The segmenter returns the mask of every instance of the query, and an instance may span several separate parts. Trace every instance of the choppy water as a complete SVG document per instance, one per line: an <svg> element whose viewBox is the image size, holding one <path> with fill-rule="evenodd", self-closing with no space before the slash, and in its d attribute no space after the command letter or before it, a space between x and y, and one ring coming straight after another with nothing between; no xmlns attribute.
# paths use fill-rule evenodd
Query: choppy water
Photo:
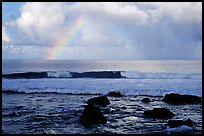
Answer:
<svg viewBox="0 0 204 136"><path fill-rule="evenodd" d="M5 93L2 93L2 128L3 133L58 133L62 134L79 133L134 133L138 134L149 133L170 133L175 132L202 133L202 104L192 105L173 106L160 101L165 94L173 92L184 94L188 94L202 96L202 61L41 61L7 60L2 62L2 75L13 75L9 77L2 77L2 89ZM84 102L97 95L70 95L70 93L75 94L106 94L111 91L120 90L127 97L117 98L109 97L111 104L106 107L101 107L104 114L107 117L108 123L90 128L86 128L81 125L78 120L84 108ZM151 109L154 107L166 107L177 115L172 118L179 119L185 119L190 118L195 122L195 126L192 128L183 127L174 129L169 128L165 125L168 120L149 119L145 118L142 113L146 109ZM149 104L144 104L139 101L144 97L143 95L147 95L155 101ZM116 71L120 72L120 76L111 77ZM15 90L14 93L6 93L7 90ZM111 75L106 76L106 71L111 72Z"/></svg>
<svg viewBox="0 0 204 136"><path fill-rule="evenodd" d="M162 134L160 133L168 134L173 133L177 131L181 133L200 134L202 133L202 104L188 105L181 105L179 106L171 105L161 102L162 97L154 97L148 96L153 102L146 104L141 102L141 99L146 96L128 96L119 98L109 97L107 98L110 100L111 104L106 107L100 107L104 115L108 121L106 124L97 125L90 128L83 127L79 122L80 117L84 108L85 103L84 102L90 98L94 97L99 95L80 95L58 94L7 94L3 93L2 125L3 133L11 133L20 134L24 133L29 134L33 133L40 134L78 134L101 133L107 133L128 134L132 133L137 134ZM150 119L143 116L144 110L155 108L153 107L164 107L169 109L177 115L172 118L175 119L184 119L191 118L194 122L194 128L176 128L177 130L172 131L172 129L166 126L168 119Z"/></svg>
<svg viewBox="0 0 204 136"><path fill-rule="evenodd" d="M13 90L27 92L43 92L78 93L100 93L105 94L112 90L119 90L126 94L139 95L137 94L159 95L163 95L169 92L176 92L184 94L192 94L200 96L202 95L202 65L201 61L131 61L36 61L22 61L8 60L3 62L3 67L2 71L3 75L13 78L3 78L2 82L2 89L5 90L11 89Z"/></svg>

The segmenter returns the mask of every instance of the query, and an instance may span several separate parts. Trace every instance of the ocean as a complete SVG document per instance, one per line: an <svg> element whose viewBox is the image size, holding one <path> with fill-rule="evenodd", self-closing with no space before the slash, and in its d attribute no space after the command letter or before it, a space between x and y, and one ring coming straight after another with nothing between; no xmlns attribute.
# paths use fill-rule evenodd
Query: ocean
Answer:
<svg viewBox="0 0 204 136"><path fill-rule="evenodd" d="M188 94L202 97L202 61L192 60L157 60L119 61L106 61L56 60L3 60L2 65L2 133L13 133L17 134L28 133L35 133L39 134L48 133L70 134L105 133L146 134L183 132L192 133L202 133L202 104L179 106L177 107L163 103L160 101L165 94L171 93ZM86 128L81 125L78 120L83 111L86 100L99 95L105 95L111 91L119 91L126 97L118 98L110 97L111 104L108 107L109 113L103 112L108 119L107 124L94 126L91 128ZM192 118L195 122L195 128L190 128L182 127L175 130L165 125L166 120L147 119L143 117L143 113L144 109L151 109L155 107L167 107L179 115L173 118L179 118L183 119ZM152 104L144 104L140 102L145 95L153 100ZM120 109L121 105L127 109Z"/></svg>

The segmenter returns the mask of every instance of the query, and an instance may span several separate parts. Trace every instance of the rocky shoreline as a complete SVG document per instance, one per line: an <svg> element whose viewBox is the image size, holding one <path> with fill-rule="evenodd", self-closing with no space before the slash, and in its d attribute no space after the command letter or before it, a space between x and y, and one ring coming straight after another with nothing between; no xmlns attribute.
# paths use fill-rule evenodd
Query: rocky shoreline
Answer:
<svg viewBox="0 0 204 136"><path fill-rule="evenodd" d="M174 99L169 100L168 96L173 96L179 94L167 94L163 97L151 96L126 96L118 92L110 92L106 95L69 95L45 94L47 93L39 94L25 94L25 97L21 94L3 93L2 119L3 125L2 123L3 128L2 133L14 133L18 134L29 133L44 133L48 134L53 133L63 134L78 133L82 134L97 133L138 134L166 134L177 133L198 134L202 133L202 100L200 97L178 95L186 99L178 104L168 102L170 101L174 101ZM17 132L13 131L13 126L22 124ZM22 104L18 97L20 97L24 103ZM35 124L41 126L41 128L35 127ZM168 98L167 102L163 101ZM29 129L26 127L31 125ZM8 100L9 98L13 100Z"/></svg>
<svg viewBox="0 0 204 136"><path fill-rule="evenodd" d="M110 92L106 95L92 98L88 100L87 101L86 103L88 104L85 108L83 112L81 118L80 116L80 121L84 126L88 126L96 124L103 124L107 122L107 120L103 115L101 112L100 108L96 105L105 106L110 104L110 102L107 97L107 96L114 97L123 97L123 95L119 92ZM202 102L201 98L197 96L191 95L182 95L174 93L170 93L172 94L166 94L164 98L163 97L162 102L173 104L191 104L198 103L198 104ZM171 118L176 115L166 108L155 108L151 110L145 110L144 113L145 117L150 118L155 118L162 119ZM193 122L189 117L188 120L169 120L167 125L171 127L179 127L183 125L186 125L190 127L193 127ZM150 102L150 99L148 98L144 98L140 101L146 103Z"/></svg>

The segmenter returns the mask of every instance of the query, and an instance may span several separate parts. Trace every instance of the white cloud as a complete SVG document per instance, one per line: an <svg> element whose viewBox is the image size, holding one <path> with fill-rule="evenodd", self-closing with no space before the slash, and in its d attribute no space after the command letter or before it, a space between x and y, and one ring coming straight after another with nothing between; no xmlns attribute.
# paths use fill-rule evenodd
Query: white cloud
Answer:
<svg viewBox="0 0 204 136"><path fill-rule="evenodd" d="M6 31L6 28L3 24L2 27L2 41L5 42L9 42L10 40L10 38Z"/></svg>
<svg viewBox="0 0 204 136"><path fill-rule="evenodd" d="M173 20L177 22L184 23L198 22L201 23L202 21L202 3L198 2L185 2L181 3L175 2L172 2L168 3L157 4L158 9L160 10L160 14L164 16L166 15L172 17Z"/></svg>
<svg viewBox="0 0 204 136"><path fill-rule="evenodd" d="M59 59L87 59L91 58L100 59L148 59L200 59L202 54L200 48L202 41L202 3L186 2L182 3L174 2L170 3L132 2L98 2L86 3L82 2L72 3L29 3L24 4L21 8L21 16L10 26L17 29L17 39L22 41L26 44L31 43L37 46L45 46L49 48L55 41L61 37L61 33L65 28L69 27L71 28L76 18L82 15L85 16L86 23L80 32L80 35L65 48ZM44 54L47 54L46 50L44 50Z"/></svg>
<svg viewBox="0 0 204 136"><path fill-rule="evenodd" d="M112 19L122 20L131 21L137 24L138 23L150 23L155 21L159 21L163 17L167 17L171 18L175 21L179 22L186 23L190 21L193 22L201 22L202 20L202 3L200 2L147 2L104 2L100 3L96 2L97 3L85 3L81 2L83 3L77 3L70 6L70 11L87 14L94 16L97 14L96 18L105 17L106 19L110 19L112 22ZM105 20L108 21L110 20Z"/></svg>
<svg viewBox="0 0 204 136"><path fill-rule="evenodd" d="M20 36L24 36L33 42L37 42L44 43L51 40L55 37L56 37L60 30L63 26L65 21L65 17L66 13L64 8L64 4L62 3L46 3L36 2L30 3L31 2L27 3L21 7L21 16L16 20L16 24L18 28L22 35Z"/></svg>

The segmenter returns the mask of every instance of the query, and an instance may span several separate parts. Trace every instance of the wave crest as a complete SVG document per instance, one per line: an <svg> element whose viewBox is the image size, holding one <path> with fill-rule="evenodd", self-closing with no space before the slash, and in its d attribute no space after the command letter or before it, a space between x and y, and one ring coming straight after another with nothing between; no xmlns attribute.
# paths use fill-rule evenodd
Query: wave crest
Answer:
<svg viewBox="0 0 204 136"><path fill-rule="evenodd" d="M2 75L3 78L19 79L20 78L27 79L46 78L121 78L140 79L200 79L202 78L202 74L200 73L172 73L158 72L154 73L146 72L126 71L99 71L83 72L79 72L61 71L48 71L46 72L32 72L18 73L14 73Z"/></svg>

